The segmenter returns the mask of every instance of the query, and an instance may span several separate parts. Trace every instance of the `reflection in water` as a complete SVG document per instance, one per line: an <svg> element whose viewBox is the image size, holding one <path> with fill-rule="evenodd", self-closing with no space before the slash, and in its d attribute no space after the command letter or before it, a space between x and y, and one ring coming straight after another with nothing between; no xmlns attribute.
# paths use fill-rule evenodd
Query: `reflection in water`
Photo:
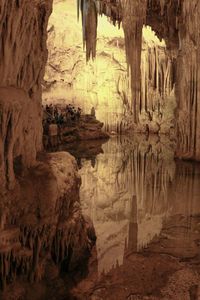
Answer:
<svg viewBox="0 0 200 300"><path fill-rule="evenodd" d="M198 272L186 267L184 263L200 263L200 197L200 167L199 163L178 161L174 160L174 151L172 142L166 139L160 140L156 137L152 137L148 140L140 138L119 137L110 139L102 148L104 153L97 156L95 166L91 166L86 160L82 160L82 167L79 171L82 177L81 198L83 214L89 215L93 222L97 236L97 247L99 283L104 284L104 289L100 289L98 293L94 292L92 299L127 299L131 293L141 295L153 294L157 289L163 295L156 298L145 298L145 299L197 299L199 277ZM170 289L174 279L179 285L176 298L164 285L168 284ZM80 291L83 287L79 285L76 290L81 298ZM120 292L120 284L126 292ZM158 264L160 268L154 269L154 264ZM129 276L138 278L131 281ZM97 282L93 282L95 292ZM179 286L186 284L184 288ZM112 292L108 298L108 292ZM151 255L150 263L148 256ZM144 299L139 297L133 299Z"/></svg>
<svg viewBox="0 0 200 300"><path fill-rule="evenodd" d="M82 179L81 195L83 212L90 215L93 221L98 238L97 241L97 246L99 258L99 272L108 271L117 261L121 264L123 260L125 244L126 238L129 247L139 250L148 244L154 236L160 233L163 218L168 215L170 210L168 201L169 193L169 187L174 177L175 167L173 147L169 141L158 142L157 137L152 137L148 142L145 138L142 140L132 140L126 137L112 139L107 143L103 147L104 154L97 156L96 161L95 168L93 168L85 161L80 172ZM134 236L137 229L137 237Z"/></svg>
<svg viewBox="0 0 200 300"><path fill-rule="evenodd" d="M92 167L96 166L95 165L95 159L98 154L103 153L102 146L103 144L107 142L107 139L100 139L98 140L93 140L81 141L57 145L54 147L48 148L48 151L51 152L66 151L68 152L75 157L79 168L83 167L82 166L81 161L83 158L90 161Z"/></svg>
<svg viewBox="0 0 200 300"><path fill-rule="evenodd" d="M97 236L96 247L92 247L94 240L94 232L88 218L82 216L78 202L78 181L73 195L68 195L71 202L69 208L60 205L59 211L53 206L48 195L43 193L43 186L53 193L54 177L44 176L48 170L48 165L37 166L22 183L25 193L17 206L13 203L7 203L6 208L0 210L0 288L9 285L10 290L3 299L0 291L0 299L55 300L64 299L97 300L104 299L113 300L160 299L193 300L200 299L200 196L200 163L178 161L174 160L174 145L169 139L153 136L148 139L144 137L113 137L103 145L103 141L79 144L67 149L58 149L63 151L67 150L76 156L80 167L79 172L82 178L82 184L80 194L83 215L89 215L93 222ZM16 277L33 282L44 278L39 282L11 288ZM40 201L36 194L42 188ZM25 197L30 192L29 201ZM91 258L88 249L93 251ZM65 276L62 270L69 271ZM34 182L35 190L31 188Z"/></svg>

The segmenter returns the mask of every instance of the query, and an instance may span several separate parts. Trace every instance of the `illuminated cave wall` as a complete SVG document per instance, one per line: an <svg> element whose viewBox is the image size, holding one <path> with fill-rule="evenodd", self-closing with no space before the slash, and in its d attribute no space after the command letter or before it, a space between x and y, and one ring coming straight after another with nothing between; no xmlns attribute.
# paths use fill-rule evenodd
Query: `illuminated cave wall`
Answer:
<svg viewBox="0 0 200 300"><path fill-rule="evenodd" d="M196 0L189 1L185 0L179 1L168 1L170 2L164 1L147 1L147 17L146 21L157 33L159 37L163 37L166 42L168 50L175 60L176 61L175 74L175 91L177 104L176 115L176 126L177 146L176 155L180 158L190 158L200 160L200 128L199 89L199 66L200 60L199 56L200 40L199 29L200 3Z"/></svg>
<svg viewBox="0 0 200 300"><path fill-rule="evenodd" d="M52 100L47 91L61 81L70 98L82 98L78 103L88 102L90 107L95 106L98 117L104 121L106 129L118 131L122 129L136 129L143 132L147 123L152 132L166 132L174 131L177 139L177 146L176 155L180 158L200 159L200 140L199 79L199 27L200 3L196 0L189 1L185 0L167 1L163 0L133 1L100 1L101 11L114 23L120 22L124 31L126 60L129 69L130 83L127 79L127 74L124 70L126 64L122 51L118 60L116 49L107 52L107 44L103 43L101 33L97 32L97 60L95 64L89 63L85 70L85 65L80 63L83 59L78 55L71 68L61 69L61 59L57 60L56 64L53 63L58 47L50 41L57 40L56 36L60 35L55 29L56 19L52 20L49 37L49 44L55 50L52 54L51 67L47 66L44 99ZM152 100L151 91L145 81L148 67L144 67L144 60L141 54L143 47L142 31L143 25L149 25L160 39L164 39L166 44L166 55L164 67L156 57L159 51L152 51L151 60L159 63L155 66L154 73L150 72L149 77L154 91L158 91L162 95L167 91L164 101L159 101L155 113L155 107L151 105ZM116 82L103 93L102 85L95 91L96 82L105 84L102 78L105 73L101 70L99 75L98 61L102 60L102 45L107 58L110 62L109 56L114 57L115 71L111 71L113 63L105 63L111 77L106 73L106 86L114 77ZM84 84L85 93L80 89L81 83L75 84L76 78L79 72L74 72L79 63L85 79ZM64 74L67 70L73 73L73 80L56 79L56 73ZM66 16L73 15L72 10L67 10L64 1L54 4L54 13L56 13L56 6L61 4ZM64 45L65 35L70 40L69 35L64 34L64 24L65 16L59 26L62 30L62 45ZM76 51L70 52L67 42L62 51L62 55L66 50L71 60ZM99 100L102 93L108 95L104 102L110 104L103 106ZM73 89L67 89L67 83L77 91L70 93ZM161 108L164 102L166 113L163 119L164 113ZM94 35L92 35L87 45L91 45ZM99 105L103 109L103 120L98 105ZM82 97L76 97L78 89ZM74 7L74 20L77 14ZM119 81L120 89L115 88ZM99 29L101 24L101 18L99 18ZM171 118L175 109L175 117ZM63 15L60 8L59 16ZM71 23L66 28L72 28ZM81 47L81 41L78 46L73 48ZM80 41L82 31L80 27ZM94 27L91 34L95 34ZM59 97L66 99L66 95ZM120 63L119 68L115 64ZM172 94L175 90L175 98ZM109 103L115 103L114 107ZM146 112L145 116L141 111ZM90 23L88 28L92 28ZM74 32L74 37L78 35ZM111 122L115 118L115 123ZM49 67L53 70L48 71ZM100 63L102 68L104 64Z"/></svg>
<svg viewBox="0 0 200 300"><path fill-rule="evenodd" d="M113 1L107 5L112 6L121 12L122 18L122 22L125 33L129 38L126 43L127 59L132 68L136 65L139 72L139 66L135 62L135 55L138 55L141 46L137 44L137 36L141 31L141 19L146 25L150 25L159 37L164 39L166 43L169 55L171 56L174 63L173 79L175 83L175 90L177 106L175 119L176 127L177 146L176 155L181 158L200 160L200 132L199 128L200 124L199 93L199 65L200 61L199 56L200 40L199 36L200 4L199 0L186 1L188 0L177 0L173 1L159 0L127 1L123 0L119 1ZM138 111L138 104L140 100L140 96L137 91L139 83L135 82L134 72L132 72L132 106L136 105L134 107L136 115ZM134 48L134 56L131 51L132 45ZM146 6L146 15L142 8ZM134 34L132 27L137 29ZM103 2L106 6L107 1ZM116 14L115 19L118 19Z"/></svg>
<svg viewBox="0 0 200 300"><path fill-rule="evenodd" d="M64 1L54 2L53 12L50 18L48 40L49 57L46 69L45 80L43 83L43 103L72 103L83 108L84 112L90 113L91 107L95 107L97 118L104 122L106 130L123 131L130 129L136 129L139 131L145 131L147 123L151 131L156 132L160 130L163 132L169 132L169 128L173 126L173 113L175 105L173 92L172 73L172 61L166 54L166 50L165 43L158 40L149 28L143 30L142 56L141 63L142 77L141 94L139 106L139 125L135 128L133 112L131 101L131 78L127 73L127 69L125 45L123 29L119 29L111 25L105 16L98 19L96 59L86 63L86 53L83 49L82 24L80 20L77 24L77 11L72 0L68 1Z"/></svg>

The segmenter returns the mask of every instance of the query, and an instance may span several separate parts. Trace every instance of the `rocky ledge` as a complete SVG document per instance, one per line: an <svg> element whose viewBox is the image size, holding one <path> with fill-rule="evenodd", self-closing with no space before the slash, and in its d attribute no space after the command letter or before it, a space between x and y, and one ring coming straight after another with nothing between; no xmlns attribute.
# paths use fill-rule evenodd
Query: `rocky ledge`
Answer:
<svg viewBox="0 0 200 300"><path fill-rule="evenodd" d="M44 128L43 141L44 147L46 148L59 145L60 144L71 143L76 141L89 140L105 139L109 138L108 133L102 131L103 123L97 120L96 117L89 114L85 114L80 116L79 120L67 122L63 122L62 124L50 124L46 123L43 127Z"/></svg>
<svg viewBox="0 0 200 300"><path fill-rule="evenodd" d="M85 265L85 270L87 270L87 262L96 240L95 232L92 224L89 218L83 217L80 209L79 190L81 182L75 158L68 153L64 152L57 153L39 153L37 163L24 173L24 169L19 166L15 165L15 171L17 183L13 192L15 196L8 194L2 202L0 209L0 291L0 299L27 299L25 296L29 292L31 296L28 299L46 299L47 286L51 284L53 278L59 278L59 274L64 274L73 271L84 261ZM39 298L34 298L33 294L36 282L42 282L44 288ZM29 286L24 283L27 281L31 283ZM9 284L9 289L5 288Z"/></svg>

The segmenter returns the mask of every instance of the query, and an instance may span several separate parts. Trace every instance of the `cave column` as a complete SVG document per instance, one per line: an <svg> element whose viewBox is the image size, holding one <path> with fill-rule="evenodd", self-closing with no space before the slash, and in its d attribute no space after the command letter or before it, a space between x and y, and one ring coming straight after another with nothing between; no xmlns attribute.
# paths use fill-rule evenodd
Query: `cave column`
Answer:
<svg viewBox="0 0 200 300"><path fill-rule="evenodd" d="M200 96L200 86L199 82L200 74L199 64L200 58L199 51L197 51L197 47L187 38L183 43L183 48L179 55L177 59L177 72L176 91L177 107L176 112L177 116L176 120L177 130L177 156L180 158L189 158L197 160L200 160L200 110L199 106Z"/></svg>

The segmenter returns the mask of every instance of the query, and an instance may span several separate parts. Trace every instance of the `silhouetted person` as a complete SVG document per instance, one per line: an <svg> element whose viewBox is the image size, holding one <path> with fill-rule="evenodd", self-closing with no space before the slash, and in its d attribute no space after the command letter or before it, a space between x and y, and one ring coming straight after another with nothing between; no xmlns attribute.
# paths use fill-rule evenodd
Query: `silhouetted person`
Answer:
<svg viewBox="0 0 200 300"><path fill-rule="evenodd" d="M79 120L81 115L81 111L80 107L78 107L77 114L77 119Z"/></svg>
<svg viewBox="0 0 200 300"><path fill-rule="evenodd" d="M57 114L58 116L58 111L57 107L55 107L54 112L54 118Z"/></svg>
<svg viewBox="0 0 200 300"><path fill-rule="evenodd" d="M51 124L52 120L52 119L49 115L46 119L47 123L50 124Z"/></svg>
<svg viewBox="0 0 200 300"><path fill-rule="evenodd" d="M46 112L50 114L50 109L47 103L46 105Z"/></svg>
<svg viewBox="0 0 200 300"><path fill-rule="evenodd" d="M52 116L53 114L53 105L51 103L49 106L49 112Z"/></svg>
<svg viewBox="0 0 200 300"><path fill-rule="evenodd" d="M59 117L58 116L58 120L59 124L63 124L64 121L64 117L62 113L61 113Z"/></svg>
<svg viewBox="0 0 200 300"><path fill-rule="evenodd" d="M91 109L91 116L95 117L95 110L93 106Z"/></svg>

